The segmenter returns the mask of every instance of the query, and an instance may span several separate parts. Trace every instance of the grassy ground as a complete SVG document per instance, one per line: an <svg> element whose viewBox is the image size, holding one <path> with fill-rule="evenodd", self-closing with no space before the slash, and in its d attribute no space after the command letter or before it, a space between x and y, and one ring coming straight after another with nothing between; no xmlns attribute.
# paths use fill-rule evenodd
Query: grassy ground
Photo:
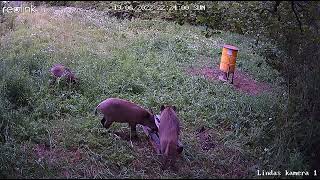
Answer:
<svg viewBox="0 0 320 180"><path fill-rule="evenodd" d="M286 93L276 72L266 65L264 58L257 55L251 45L253 41L249 38L226 32L205 38L200 28L154 20L144 21L140 20L120 21L107 17L103 13L72 8L39 8L37 13L29 14L19 14L15 21L14 29L1 37L0 55L0 86L1 90L0 109L1 131L0 164L0 177L13 178L167 178L219 178L254 177L257 169L267 165L268 147L263 143L271 137L272 122L277 121L278 114L284 106ZM127 99L159 113L160 104L173 104L177 106L182 126L181 140L184 145L184 151L178 163L180 168L179 172L160 170L160 157L154 153L141 128L139 130L140 141L136 142L127 141L118 137L115 132L130 133L126 124L113 124L109 130L102 128L99 118L92 115L96 104L109 97L117 97ZM220 60L223 43L234 44L240 48L237 63L237 70L245 72L261 82L272 83L273 87L272 91L255 96L234 90L231 85L215 81L210 81L200 76L192 76L185 72L189 67L199 67L204 65L217 66ZM80 80L80 87L66 87L61 85L49 86L49 69L55 63L63 63L75 71ZM197 131L202 127L206 127L204 132Z"/></svg>

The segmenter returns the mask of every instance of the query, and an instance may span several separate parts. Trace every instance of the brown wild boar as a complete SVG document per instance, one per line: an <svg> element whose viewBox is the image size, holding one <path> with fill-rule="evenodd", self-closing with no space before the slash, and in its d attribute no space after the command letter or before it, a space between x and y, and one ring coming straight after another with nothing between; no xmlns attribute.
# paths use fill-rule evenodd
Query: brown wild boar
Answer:
<svg viewBox="0 0 320 180"><path fill-rule="evenodd" d="M77 82L77 78L76 78L74 73L68 68L61 64L55 64L51 69L51 71L50 69L52 75L54 79L53 82L55 82L57 78L65 78L68 83L75 83Z"/></svg>
<svg viewBox="0 0 320 180"><path fill-rule="evenodd" d="M176 107L174 106L166 106L162 105L160 111L161 111L160 118L159 132L160 144L160 150L163 157L163 164L162 169L166 168L169 161L169 166L170 166L175 169L176 169L175 164L176 159L178 155L178 151L177 151L180 132L180 123L178 118L176 114Z"/></svg>
<svg viewBox="0 0 320 180"><path fill-rule="evenodd" d="M134 103L129 101L117 98L108 98L102 102L97 106L95 110L95 114L97 115L97 111L99 110L104 116L101 122L104 127L108 129L114 121L115 122L124 123L128 123L130 128L131 128L131 132L134 138L138 138L136 131L136 125L139 124L145 126L147 126L153 130L151 131L158 131L158 129L155 123L154 119L154 115L148 111Z"/></svg>

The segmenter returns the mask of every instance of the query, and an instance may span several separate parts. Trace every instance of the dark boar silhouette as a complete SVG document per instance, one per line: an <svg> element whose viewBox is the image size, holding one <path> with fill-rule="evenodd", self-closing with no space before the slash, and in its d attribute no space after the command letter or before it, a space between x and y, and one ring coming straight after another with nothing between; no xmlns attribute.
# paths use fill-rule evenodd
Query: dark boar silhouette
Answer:
<svg viewBox="0 0 320 180"><path fill-rule="evenodd" d="M174 169L176 169L175 165L176 159L178 155L178 144L180 132L180 123L175 111L176 111L176 107L174 106L166 106L162 105L160 111L161 111L160 118L159 132L160 144L160 150L163 157L163 164L162 169L166 169L168 165Z"/></svg>
<svg viewBox="0 0 320 180"><path fill-rule="evenodd" d="M65 79L67 83L77 83L78 81L78 80L73 72L68 68L61 64L55 64L51 69L50 71L53 78L52 84L55 83L58 78L60 78Z"/></svg>
<svg viewBox="0 0 320 180"><path fill-rule="evenodd" d="M104 115L101 121L101 122L103 126L104 127L108 129L112 124L114 122L124 123L128 123L130 128L131 128L131 132L133 136L133 138L137 138L138 137L136 131L136 125L139 124L145 126L147 126L157 133L158 129L154 120L154 115L148 111L136 104L132 102L125 100L117 98L108 98L100 103L95 109L95 115L97 115L98 111L98 110Z"/></svg>

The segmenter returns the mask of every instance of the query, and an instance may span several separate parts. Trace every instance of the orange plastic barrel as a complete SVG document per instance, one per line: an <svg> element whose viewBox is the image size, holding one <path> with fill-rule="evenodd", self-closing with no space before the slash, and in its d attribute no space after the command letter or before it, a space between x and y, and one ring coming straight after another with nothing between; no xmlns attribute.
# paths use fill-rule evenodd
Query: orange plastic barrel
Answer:
<svg viewBox="0 0 320 180"><path fill-rule="evenodd" d="M235 70L236 60L237 54L239 49L237 47L230 45L224 45L223 48L222 53L220 66L220 70L226 73L229 72L233 73Z"/></svg>

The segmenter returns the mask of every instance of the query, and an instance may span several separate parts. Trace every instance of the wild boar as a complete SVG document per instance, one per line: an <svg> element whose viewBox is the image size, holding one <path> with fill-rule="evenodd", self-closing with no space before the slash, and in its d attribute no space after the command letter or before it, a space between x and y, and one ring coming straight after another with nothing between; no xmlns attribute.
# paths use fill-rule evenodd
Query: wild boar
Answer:
<svg viewBox="0 0 320 180"><path fill-rule="evenodd" d="M132 102L125 100L117 98L108 98L100 103L95 109L95 115L97 115L97 111L99 110L103 115L101 122L103 126L104 127L108 129L114 121L115 122L124 123L128 123L130 128L131 128L131 132L134 139L138 137L136 131L136 125L138 124L149 127L153 131L157 132L158 130L154 120L154 115L148 111L136 104Z"/></svg>
<svg viewBox="0 0 320 180"><path fill-rule="evenodd" d="M68 68L61 64L55 64L51 69L51 73L54 79L53 82L55 82L57 78L65 78L68 83L76 83L77 81L77 79L74 73Z"/></svg>
<svg viewBox="0 0 320 180"><path fill-rule="evenodd" d="M159 133L160 143L160 150L163 157L163 164L162 169L165 169L169 162L169 166L175 169L176 169L175 164L176 159L178 155L178 144L180 132L180 122L178 117L177 116L176 111L176 107L174 106L166 106L162 105L160 111L161 112L160 117Z"/></svg>

